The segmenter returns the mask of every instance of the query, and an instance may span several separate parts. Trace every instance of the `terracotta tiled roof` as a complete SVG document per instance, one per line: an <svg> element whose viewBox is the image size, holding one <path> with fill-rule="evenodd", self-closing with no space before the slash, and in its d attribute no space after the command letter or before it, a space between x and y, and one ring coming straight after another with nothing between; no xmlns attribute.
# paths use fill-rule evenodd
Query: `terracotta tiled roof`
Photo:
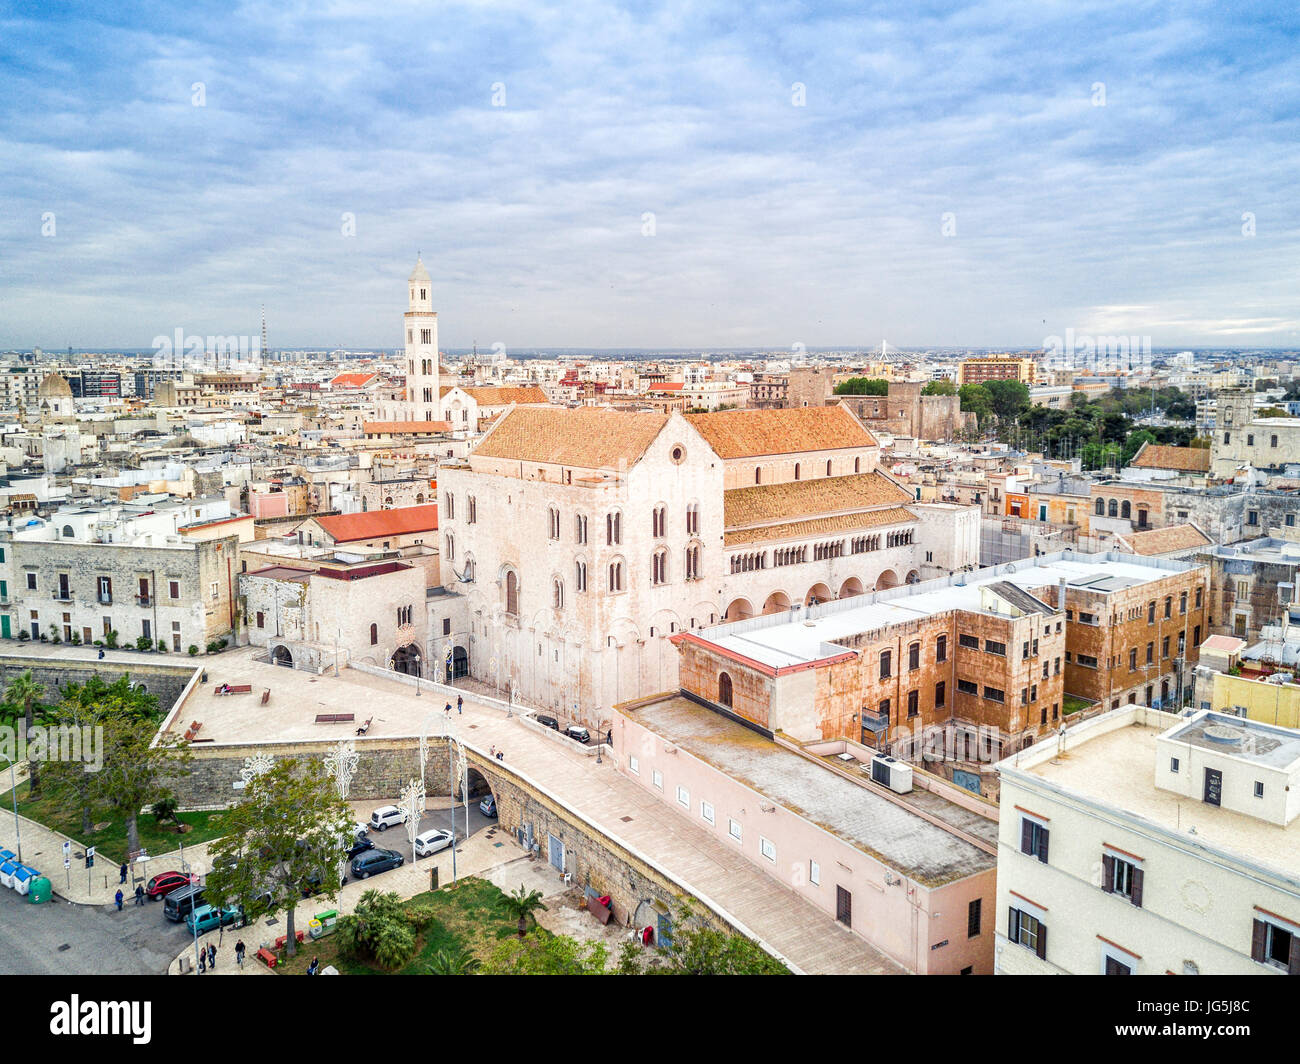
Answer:
<svg viewBox="0 0 1300 1064"><path fill-rule="evenodd" d="M503 406L511 404L547 404L549 401L541 388L533 386L481 387L458 386L442 386L439 391L440 397L445 397L454 387L458 387L482 406Z"/></svg>
<svg viewBox="0 0 1300 1064"><path fill-rule="evenodd" d="M596 469L615 468L621 463L630 464L639 460L668 420L667 415L656 413L634 413L593 408L566 409L557 407L519 406L506 413L474 450L473 455Z"/></svg>
<svg viewBox="0 0 1300 1064"><path fill-rule="evenodd" d="M1195 525L1189 523L1135 533L1124 534L1116 538L1136 555L1153 556L1210 545L1213 541Z"/></svg>
<svg viewBox="0 0 1300 1064"><path fill-rule="evenodd" d="M816 517L898 505L913 501L912 495L878 472L868 474L823 478L729 490L724 493L724 522L727 530L768 522Z"/></svg>
<svg viewBox="0 0 1300 1064"><path fill-rule="evenodd" d="M316 522L331 538L336 543L355 542L419 532L433 531L438 528L438 508L436 504L426 504L371 512L317 517Z"/></svg>
<svg viewBox="0 0 1300 1064"><path fill-rule="evenodd" d="M649 386L647 390L652 391L682 391L684 386L683 382L660 382Z"/></svg>
<svg viewBox="0 0 1300 1064"><path fill-rule="evenodd" d="M892 507L887 509L844 514L823 518L746 528L727 532L724 536L724 545L728 547L757 542L765 542L868 529L917 521L916 516L910 511L902 507Z"/></svg>
<svg viewBox="0 0 1300 1064"><path fill-rule="evenodd" d="M1131 462L1133 467L1171 470L1198 473L1206 473L1210 470L1211 452L1209 448L1184 447L1152 444L1148 442L1142 446Z"/></svg>
<svg viewBox="0 0 1300 1064"><path fill-rule="evenodd" d="M376 379L376 373L341 373L330 381L330 386L338 388L359 388Z"/></svg>
<svg viewBox="0 0 1300 1064"><path fill-rule="evenodd" d="M1238 653L1247 646L1247 641L1236 637L1217 634L1209 637L1201 645L1201 649L1231 653Z"/></svg>
<svg viewBox="0 0 1300 1064"><path fill-rule="evenodd" d="M439 433L451 431L452 427L451 422L441 421L364 421L362 427L366 435L377 434L418 434Z"/></svg>
<svg viewBox="0 0 1300 1064"><path fill-rule="evenodd" d="M845 406L833 406L762 410L739 410L687 415L691 423L723 459L859 447L876 446L876 440Z"/></svg>

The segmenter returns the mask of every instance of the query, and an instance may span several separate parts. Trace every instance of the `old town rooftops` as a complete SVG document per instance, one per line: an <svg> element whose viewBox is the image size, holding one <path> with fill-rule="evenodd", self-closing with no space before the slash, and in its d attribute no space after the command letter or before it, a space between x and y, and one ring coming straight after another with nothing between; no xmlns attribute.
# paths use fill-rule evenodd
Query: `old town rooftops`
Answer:
<svg viewBox="0 0 1300 1064"><path fill-rule="evenodd" d="M892 507L913 501L912 494L878 471L868 474L825 477L729 490L724 495L725 526L729 529L767 522L787 521L881 507Z"/></svg>
<svg viewBox="0 0 1300 1064"><path fill-rule="evenodd" d="M316 523L336 543L356 542L376 539L385 536L397 536L419 532L438 530L438 508L436 503L341 515L316 517Z"/></svg>
<svg viewBox="0 0 1300 1064"><path fill-rule="evenodd" d="M567 408L532 406L518 406L505 413L473 452L472 457L498 458L593 469L610 469L631 464L639 460L669 420L667 415L656 413L632 413L596 408Z"/></svg>
<svg viewBox="0 0 1300 1064"><path fill-rule="evenodd" d="M844 405L763 410L738 410L686 415L688 420L721 458L728 459L818 451L877 447L877 441Z"/></svg>
<svg viewBox="0 0 1300 1064"><path fill-rule="evenodd" d="M1189 563L1167 560L1147 560L1115 552L1089 555L1067 551L1026 561L862 595L770 615L757 616L673 637L716 647L726 653L744 658L766 673L810 665L846 653L841 641L897 624L912 622L950 611L987 612L982 593L992 585L1006 582L1026 592L1031 602L1034 590L1056 586L1064 579L1068 586L1106 593L1148 583L1197 567Z"/></svg>

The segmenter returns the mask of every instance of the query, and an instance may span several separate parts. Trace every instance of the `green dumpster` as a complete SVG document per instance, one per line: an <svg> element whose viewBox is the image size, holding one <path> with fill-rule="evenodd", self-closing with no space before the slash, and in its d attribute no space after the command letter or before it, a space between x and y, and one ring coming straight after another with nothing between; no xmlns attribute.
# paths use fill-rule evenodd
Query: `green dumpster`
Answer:
<svg viewBox="0 0 1300 1064"><path fill-rule="evenodd" d="M29 901L33 904L48 902L51 898L52 890L51 880L43 876L33 879L28 892Z"/></svg>
<svg viewBox="0 0 1300 1064"><path fill-rule="evenodd" d="M309 921L309 933L312 939L317 939L334 932L337 927L338 911L332 909L317 914Z"/></svg>

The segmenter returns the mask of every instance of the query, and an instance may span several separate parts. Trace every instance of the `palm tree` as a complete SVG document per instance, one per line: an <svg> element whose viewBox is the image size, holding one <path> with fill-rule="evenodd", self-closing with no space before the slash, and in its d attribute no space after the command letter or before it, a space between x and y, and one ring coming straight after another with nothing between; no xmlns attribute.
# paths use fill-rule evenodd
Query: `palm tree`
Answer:
<svg viewBox="0 0 1300 1064"><path fill-rule="evenodd" d="M433 975L476 975L481 966L481 962L466 948L454 953L439 951L425 967L426 974Z"/></svg>
<svg viewBox="0 0 1300 1064"><path fill-rule="evenodd" d="M44 687L34 679L32 672L29 668L11 680L5 692L5 700L7 704L21 710L25 721L25 737L35 725L35 711L45 693ZM37 762L29 760L30 797L35 798L40 796L39 770Z"/></svg>
<svg viewBox="0 0 1300 1064"><path fill-rule="evenodd" d="M517 891L502 898L500 904L512 918L517 919L518 937L525 938L529 918L534 916L536 910L549 911L543 903L543 893L539 890L527 891L522 883Z"/></svg>

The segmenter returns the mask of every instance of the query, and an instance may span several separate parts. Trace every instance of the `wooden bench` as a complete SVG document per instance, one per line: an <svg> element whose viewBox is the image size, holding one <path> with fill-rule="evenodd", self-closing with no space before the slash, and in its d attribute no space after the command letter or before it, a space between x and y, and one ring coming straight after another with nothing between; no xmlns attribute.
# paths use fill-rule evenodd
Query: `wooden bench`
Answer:
<svg viewBox="0 0 1300 1064"><path fill-rule="evenodd" d="M288 936L282 935L275 939L274 949L278 952L284 949L286 945ZM302 944L304 940L304 931L298 930L295 934L295 939L298 944Z"/></svg>
<svg viewBox="0 0 1300 1064"><path fill-rule="evenodd" d="M231 694L240 694L251 693L252 689L252 684L244 684L242 685L229 685L225 691L222 690L222 685L217 685L214 689L214 695Z"/></svg>
<svg viewBox="0 0 1300 1064"><path fill-rule="evenodd" d="M356 733L359 737L367 734L369 728L374 717L367 719L361 726L357 728Z"/></svg>
<svg viewBox="0 0 1300 1064"><path fill-rule="evenodd" d="M354 721L354 714L349 713L347 714L317 714L315 718L315 723L321 724L334 723L350 723Z"/></svg>
<svg viewBox="0 0 1300 1064"><path fill-rule="evenodd" d="M202 727L202 723L196 721L191 723L184 734L184 740L189 741L193 740Z"/></svg>
<svg viewBox="0 0 1300 1064"><path fill-rule="evenodd" d="M265 689L263 695L261 699L261 704L266 705L269 701L270 695L271 693L269 688Z"/></svg>
<svg viewBox="0 0 1300 1064"><path fill-rule="evenodd" d="M275 953L265 947L258 949L255 955L257 959L261 960L269 968L275 968L278 963L278 958Z"/></svg>

